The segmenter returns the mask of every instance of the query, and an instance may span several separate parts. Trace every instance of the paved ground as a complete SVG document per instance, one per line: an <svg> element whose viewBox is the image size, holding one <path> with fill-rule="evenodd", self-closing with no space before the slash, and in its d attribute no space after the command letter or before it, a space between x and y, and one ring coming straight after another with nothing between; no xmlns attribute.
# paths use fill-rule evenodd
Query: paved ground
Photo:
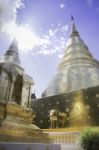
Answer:
<svg viewBox="0 0 99 150"><path fill-rule="evenodd" d="M62 144L61 146L61 150L84 150L77 144Z"/></svg>
<svg viewBox="0 0 99 150"><path fill-rule="evenodd" d="M3 142L5 143L0 143L0 150L84 150L82 149L81 148L78 144L41 144L37 143L39 144L35 143L7 143Z"/></svg>

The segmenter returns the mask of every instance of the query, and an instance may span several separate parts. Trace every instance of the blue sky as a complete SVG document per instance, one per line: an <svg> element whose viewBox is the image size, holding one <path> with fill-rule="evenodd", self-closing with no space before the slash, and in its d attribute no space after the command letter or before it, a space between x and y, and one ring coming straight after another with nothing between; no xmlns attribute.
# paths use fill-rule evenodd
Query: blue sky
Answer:
<svg viewBox="0 0 99 150"><path fill-rule="evenodd" d="M71 23L70 18L71 14L73 14L75 21L76 26L82 38L89 48L90 51L97 60L99 60L99 47L98 49L99 41L99 0L21 0L0 0L0 19L1 17L0 24L0 55L3 55L8 48L11 41L15 34L15 29L18 33L22 32L16 36L18 38L21 63L27 73L32 76L35 83L33 90L35 90L37 97L39 97L50 81L57 72L57 67L60 61L62 55L65 49L66 42L68 38L71 27Z"/></svg>

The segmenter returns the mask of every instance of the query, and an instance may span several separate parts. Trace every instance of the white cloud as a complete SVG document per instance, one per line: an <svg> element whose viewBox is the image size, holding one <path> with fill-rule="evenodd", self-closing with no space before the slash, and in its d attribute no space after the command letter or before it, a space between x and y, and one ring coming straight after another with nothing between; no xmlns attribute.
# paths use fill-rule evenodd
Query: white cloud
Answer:
<svg viewBox="0 0 99 150"><path fill-rule="evenodd" d="M62 26L61 30L66 33L68 29L68 25L64 25L66 26Z"/></svg>
<svg viewBox="0 0 99 150"><path fill-rule="evenodd" d="M32 29L30 29L29 25L23 25L25 26L20 25L19 27L16 22L17 16L17 12L19 8L25 7L22 0L0 0L0 30L3 32L5 32L11 36L9 37L15 37L18 41L19 46L20 50L20 51L25 52L29 52L33 55L48 55L61 54L62 51L64 51L66 35L68 29L68 25L61 25L59 22L57 25L51 24L50 27L46 33L47 34L45 34L41 36L36 35L36 33L34 33ZM64 4L60 4L60 8L62 9L66 6ZM44 29L40 29L41 31Z"/></svg>
<svg viewBox="0 0 99 150"><path fill-rule="evenodd" d="M59 7L61 8L59 9L64 9L62 8L66 7L66 5L62 3L61 3Z"/></svg>
<svg viewBox="0 0 99 150"><path fill-rule="evenodd" d="M37 36L36 34L36 42L35 40L33 44L32 42L32 48L30 49L25 49L22 51L22 48L21 51L24 52L28 52L34 56L41 55L47 56L56 55L57 55L59 58L61 54L64 50L66 45L66 40L67 30L65 30L69 28L68 27L66 24L65 26L60 24L60 28L58 25L58 23L55 28L55 25L53 29L52 25L45 34L41 36ZM34 38L31 38L31 42L32 40ZM66 33L64 36L64 32ZM64 27L67 26L67 28Z"/></svg>
<svg viewBox="0 0 99 150"><path fill-rule="evenodd" d="M63 54L59 54L58 57L61 59L63 56Z"/></svg>
<svg viewBox="0 0 99 150"><path fill-rule="evenodd" d="M1 31L4 27L5 23L10 24L14 22L16 22L17 14L17 10L22 7L24 7L24 3L23 5L22 0L0 0L0 29Z"/></svg>
<svg viewBox="0 0 99 150"><path fill-rule="evenodd" d="M55 26L51 26L49 30L48 30L46 34L41 37L39 37L39 41L38 42L34 47L32 50L32 54L35 55L43 55L47 56L50 55L50 56L55 54L60 55L57 57L60 57L61 53L64 51L66 44L66 38L68 27L68 25L61 25L61 23L59 27L57 23L56 28ZM63 34L66 33L65 35Z"/></svg>

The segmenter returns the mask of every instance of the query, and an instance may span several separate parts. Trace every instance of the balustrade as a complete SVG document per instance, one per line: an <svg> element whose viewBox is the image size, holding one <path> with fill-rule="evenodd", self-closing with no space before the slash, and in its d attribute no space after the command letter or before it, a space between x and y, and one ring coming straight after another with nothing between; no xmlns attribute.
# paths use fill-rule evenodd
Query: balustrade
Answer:
<svg viewBox="0 0 99 150"><path fill-rule="evenodd" d="M79 138L80 132L76 131L78 132L74 131L76 132L46 132L48 133L50 138L53 143L62 144L76 144L77 143Z"/></svg>

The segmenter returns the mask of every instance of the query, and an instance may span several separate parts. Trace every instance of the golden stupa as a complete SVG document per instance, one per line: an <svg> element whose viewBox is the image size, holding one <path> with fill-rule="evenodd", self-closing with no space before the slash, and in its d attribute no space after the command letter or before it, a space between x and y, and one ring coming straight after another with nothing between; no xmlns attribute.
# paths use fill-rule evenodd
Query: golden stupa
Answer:
<svg viewBox="0 0 99 150"><path fill-rule="evenodd" d="M59 94L64 93L70 92L95 86L99 85L99 62L95 59L94 59L87 46L84 42L80 37L80 35L76 28L73 17L72 18L72 28L70 36L67 42L64 54L58 67L57 73L54 77L52 81L50 82L42 95L45 97Z"/></svg>

